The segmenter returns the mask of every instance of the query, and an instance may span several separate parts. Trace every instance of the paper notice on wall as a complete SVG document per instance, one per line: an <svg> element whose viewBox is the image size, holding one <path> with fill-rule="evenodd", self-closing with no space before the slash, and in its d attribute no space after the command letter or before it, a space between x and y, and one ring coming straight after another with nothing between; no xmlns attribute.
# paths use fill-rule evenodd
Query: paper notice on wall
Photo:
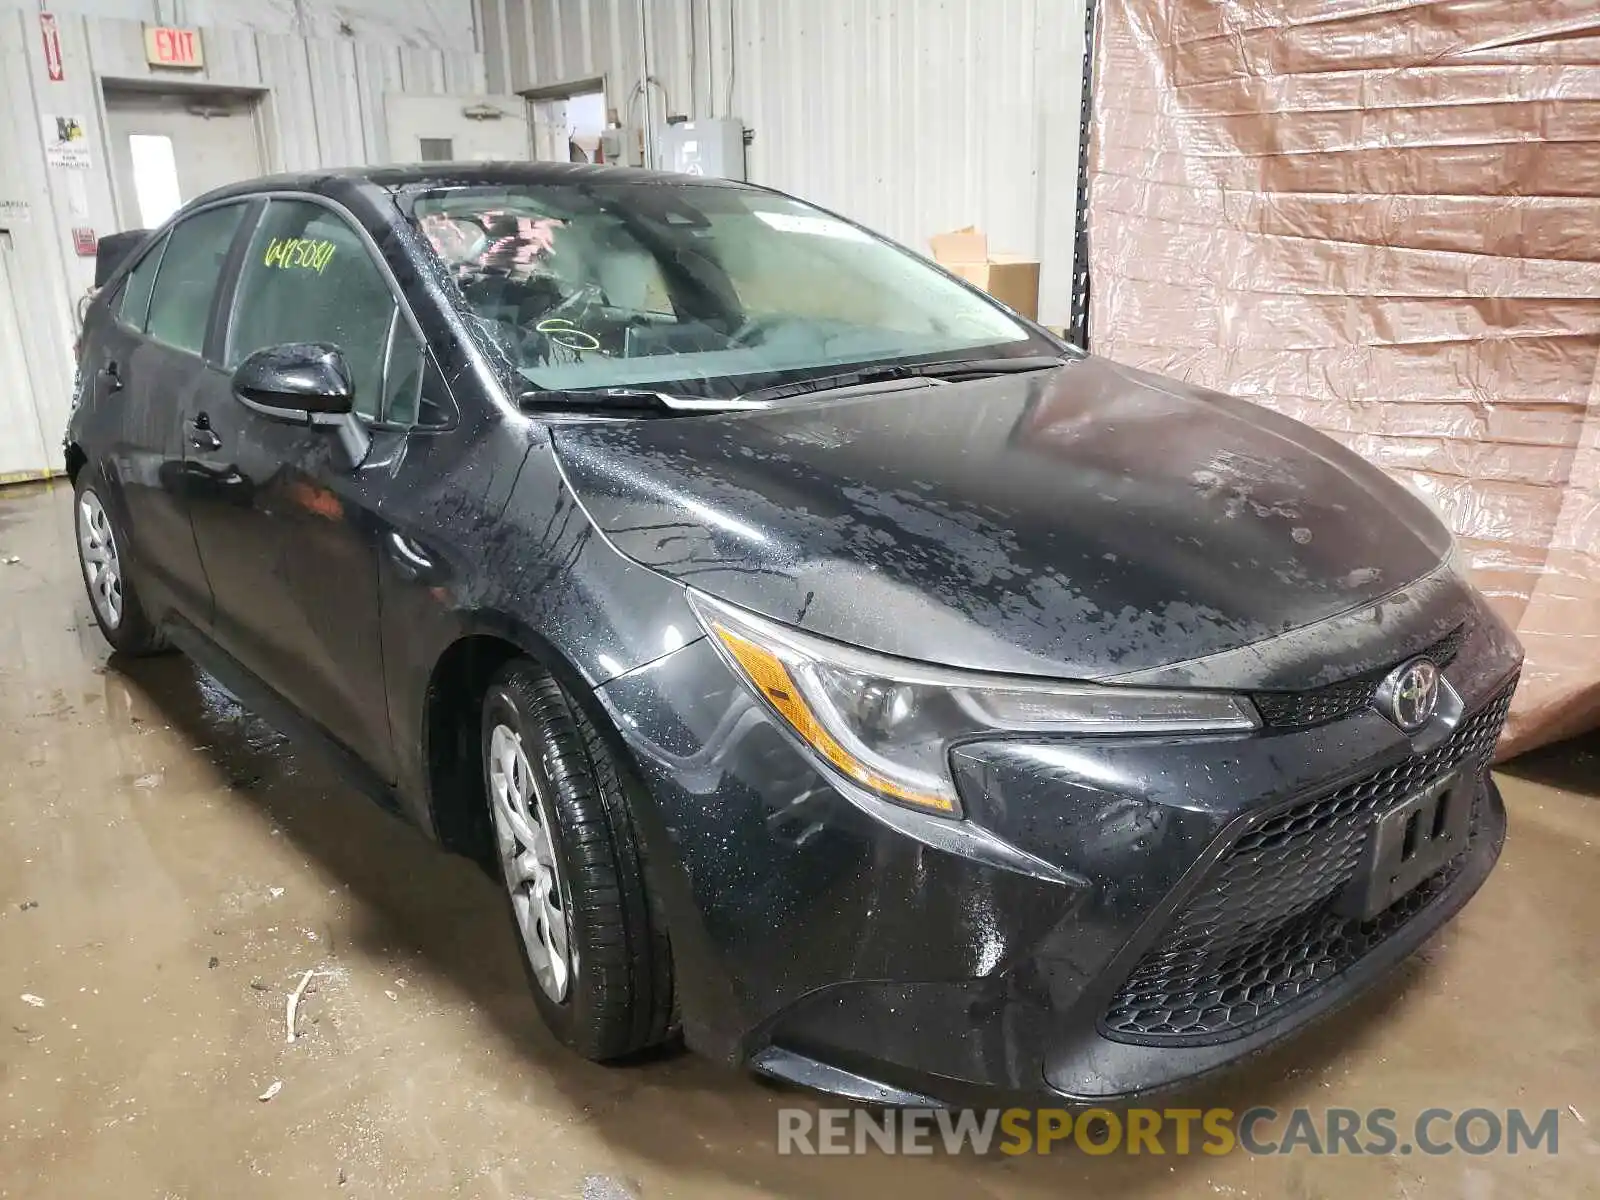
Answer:
<svg viewBox="0 0 1600 1200"><path fill-rule="evenodd" d="M85 123L81 117L43 115L42 120L44 142L48 164L53 167L88 169L91 165Z"/></svg>
<svg viewBox="0 0 1600 1200"><path fill-rule="evenodd" d="M0 227L7 227L30 223L32 219L32 212L30 203L24 200L8 199L0 199Z"/></svg>
<svg viewBox="0 0 1600 1200"><path fill-rule="evenodd" d="M66 176L66 190L69 214L73 221L85 221L89 216L86 176L82 172L74 171Z"/></svg>

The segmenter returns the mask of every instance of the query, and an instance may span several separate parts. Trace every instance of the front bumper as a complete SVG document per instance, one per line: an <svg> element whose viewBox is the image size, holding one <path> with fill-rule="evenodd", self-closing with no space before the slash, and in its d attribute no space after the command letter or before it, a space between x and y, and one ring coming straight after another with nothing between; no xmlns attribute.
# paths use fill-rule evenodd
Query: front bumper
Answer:
<svg viewBox="0 0 1600 1200"><path fill-rule="evenodd" d="M1506 627L1481 608L1447 675L1466 706L1456 733L1424 754L1373 710L1310 729L1245 735L997 741L958 749L953 764L971 826L1016 852L1015 859L965 852L946 837L951 821L927 815L888 823L843 795L702 640L600 690L651 793L639 805L652 887L667 915L686 1038L699 1051L827 1090L885 1102L991 1103L998 1097L1108 1101L1172 1087L1256 1052L1345 1001L1413 949L1462 905L1488 875L1504 838L1504 810L1487 770L1521 655ZM1337 926L1330 903L1351 871L1368 824L1410 785L1456 769L1473 781L1474 823L1465 852L1373 923Z"/></svg>

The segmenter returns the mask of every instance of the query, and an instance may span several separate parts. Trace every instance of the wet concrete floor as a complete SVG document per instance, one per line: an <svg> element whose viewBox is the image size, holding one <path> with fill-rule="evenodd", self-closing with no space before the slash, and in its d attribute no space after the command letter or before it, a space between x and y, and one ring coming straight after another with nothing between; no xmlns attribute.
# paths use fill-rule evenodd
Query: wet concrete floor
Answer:
<svg viewBox="0 0 1600 1200"><path fill-rule="evenodd" d="M1377 991L1288 1046L1180 1099L1196 1107L1392 1107L1406 1120L1428 1107L1560 1109L1559 1153L1375 1157L1129 1156L808 1158L776 1154L778 1109L818 1103L684 1054L619 1069L586 1064L551 1042L530 1004L500 901L487 876L377 809L175 657L110 662L74 567L69 490L60 485L0 491L0 1197L919 1197L1201 1196L1254 1197L1508 1197L1600 1194L1600 940L1600 740L1544 755L1503 779L1513 827L1501 866L1466 912ZM285 1044L285 999L307 970L315 972L301 1007L302 1038Z"/></svg>

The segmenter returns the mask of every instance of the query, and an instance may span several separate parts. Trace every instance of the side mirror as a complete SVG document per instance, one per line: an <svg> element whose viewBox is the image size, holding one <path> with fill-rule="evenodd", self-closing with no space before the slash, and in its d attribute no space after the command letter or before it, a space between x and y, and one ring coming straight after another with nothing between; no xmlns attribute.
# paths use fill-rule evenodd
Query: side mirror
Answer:
<svg viewBox="0 0 1600 1200"><path fill-rule="evenodd" d="M354 386L341 350L328 343L289 343L256 351L238 364L231 378L234 395L245 407L266 418L287 423L336 428L354 467L359 466L371 446L364 426L354 413Z"/></svg>
<svg viewBox="0 0 1600 1200"><path fill-rule="evenodd" d="M337 347L322 343L291 343L259 350L242 361L233 373L233 390L242 403L263 415L294 423L313 424L316 416L340 416L353 412L354 388L343 355Z"/></svg>

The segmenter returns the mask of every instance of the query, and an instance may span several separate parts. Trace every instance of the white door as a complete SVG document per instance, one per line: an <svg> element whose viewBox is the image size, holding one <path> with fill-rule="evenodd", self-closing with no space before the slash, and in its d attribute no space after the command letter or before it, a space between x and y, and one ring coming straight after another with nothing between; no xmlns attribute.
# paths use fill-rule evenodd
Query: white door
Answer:
<svg viewBox="0 0 1600 1200"><path fill-rule="evenodd" d="M126 229L155 227L180 205L216 187L264 174L254 98L246 95L200 91L175 95L107 90L108 129L120 227Z"/></svg>
<svg viewBox="0 0 1600 1200"><path fill-rule="evenodd" d="M532 150L526 100L513 95L423 96L392 94L385 96L390 162L528 160Z"/></svg>
<svg viewBox="0 0 1600 1200"><path fill-rule="evenodd" d="M0 231L0 380L8 381L6 386L0 386L0 483L39 476L60 466L59 448L47 444L43 430L48 426L57 442L66 425L66 411L42 413L38 410L35 394L23 356L20 327L17 318L16 295L11 282L14 265L11 232Z"/></svg>
<svg viewBox="0 0 1600 1200"><path fill-rule="evenodd" d="M567 112L567 101L563 99L538 100L531 104L533 124L533 157L539 161L565 162L570 160Z"/></svg>

